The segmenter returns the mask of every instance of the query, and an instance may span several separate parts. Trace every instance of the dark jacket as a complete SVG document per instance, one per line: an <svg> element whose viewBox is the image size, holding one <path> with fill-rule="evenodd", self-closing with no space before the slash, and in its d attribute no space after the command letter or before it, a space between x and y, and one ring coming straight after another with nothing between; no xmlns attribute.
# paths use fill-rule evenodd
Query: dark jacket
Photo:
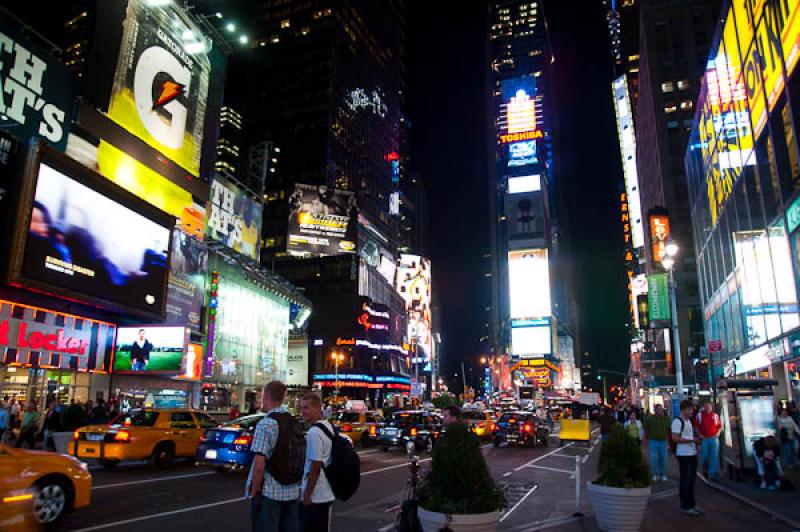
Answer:
<svg viewBox="0 0 800 532"><path fill-rule="evenodd" d="M131 362L138 361L143 363L149 360L150 353L153 348L153 344L147 340L145 340L143 346L139 347L138 343L134 342L131 347L130 354Z"/></svg>

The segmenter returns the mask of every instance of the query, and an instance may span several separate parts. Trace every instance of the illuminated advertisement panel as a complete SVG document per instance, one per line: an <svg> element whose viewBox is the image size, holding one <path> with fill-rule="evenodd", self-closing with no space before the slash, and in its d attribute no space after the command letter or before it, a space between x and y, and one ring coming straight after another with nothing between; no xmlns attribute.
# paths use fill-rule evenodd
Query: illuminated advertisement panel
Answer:
<svg viewBox="0 0 800 532"><path fill-rule="evenodd" d="M661 262L666 252L666 247L669 242L671 234L669 217L666 215L650 215L649 220L652 256L654 262Z"/></svg>
<svg viewBox="0 0 800 532"><path fill-rule="evenodd" d="M224 243L227 247L252 259L258 261L260 257L260 240L263 209L263 205L254 199L234 185L218 177L212 179L206 214L206 236L213 240Z"/></svg>
<svg viewBox="0 0 800 532"><path fill-rule="evenodd" d="M524 141L533 141L543 137L542 132L539 128L538 119L541 104L536 101L536 85L535 78L530 75L511 79L503 80L502 85L502 100L497 121L497 125L501 143L506 144L512 143L520 144ZM535 145L519 146L519 150L528 152L528 157L535 156ZM533 153L529 154L532 147Z"/></svg>
<svg viewBox="0 0 800 532"><path fill-rule="evenodd" d="M397 272L397 280L396 289L406 303L408 334L408 340L415 343L422 352L420 356L424 363L431 363L435 355L432 331L431 306L431 265L430 260L416 255L401 254Z"/></svg>
<svg viewBox="0 0 800 532"><path fill-rule="evenodd" d="M25 367L88 371L108 371L111 359L116 326L112 324L78 316L32 307L9 301L0 301L0 363Z"/></svg>
<svg viewBox="0 0 800 532"><path fill-rule="evenodd" d="M183 327L155 326L150 325L119 327L117 334L113 371L121 373L169 373L180 374L183 370L183 362L184 354L188 341L188 330Z"/></svg>
<svg viewBox="0 0 800 532"><path fill-rule="evenodd" d="M634 121L626 74L613 81L612 90L615 109L625 185L631 225L632 243L634 249L643 247L645 243L644 229L642 220L641 203L638 187L638 179L636 157L636 147Z"/></svg>
<svg viewBox="0 0 800 532"><path fill-rule="evenodd" d="M25 142L33 136L41 137L61 151L65 149L72 112L73 98L72 75L62 62L34 40L32 33L4 13L0 13L0 113L4 122L1 127Z"/></svg>
<svg viewBox="0 0 800 532"><path fill-rule="evenodd" d="M505 199L508 235L510 239L526 239L543 238L545 229L544 197L541 192L523 192L519 193L506 194ZM512 177L509 181L509 187L512 187ZM519 188L528 188L518 185L513 185Z"/></svg>
<svg viewBox="0 0 800 532"><path fill-rule="evenodd" d="M287 247L287 252L293 255L308 256L322 256L356 252L357 226L358 221L355 197L352 192L337 190L324 185L318 186L296 183L294 192L289 198L289 217Z"/></svg>
<svg viewBox="0 0 800 532"><path fill-rule="evenodd" d="M13 256L12 277L16 276L26 285L112 309L126 309L163 319L165 304L172 219L70 159L41 147L41 159L29 167L24 186L33 188L29 201L20 201L16 239L24 243L24 253Z"/></svg>
<svg viewBox="0 0 800 532"><path fill-rule="evenodd" d="M194 175L199 175L204 124L211 71L211 42L189 18L184 10L171 1L148 2L144 0L129 0L124 24L122 41L108 113L111 119Z"/></svg>
<svg viewBox="0 0 800 532"><path fill-rule="evenodd" d="M172 236L172 248L166 306L166 324L172 325L187 326L196 331L200 330L202 309L205 293L205 284L208 255L208 249L204 244L188 234L176 229Z"/></svg>
<svg viewBox="0 0 800 532"><path fill-rule="evenodd" d="M548 251L544 248L509 251L508 256L510 307L510 316L512 320L551 317L551 302Z"/></svg>
<svg viewBox="0 0 800 532"><path fill-rule="evenodd" d="M549 319L541 320L512 320L511 336L512 342L512 354L519 357L542 356L547 355L552 353L552 327Z"/></svg>
<svg viewBox="0 0 800 532"><path fill-rule="evenodd" d="M539 162L537 151L537 145L535 140L529 140L527 141L515 142L508 145L508 159L507 166L511 168L516 167L525 166L531 164L535 164Z"/></svg>
<svg viewBox="0 0 800 532"><path fill-rule="evenodd" d="M511 194L540 191L541 189L541 177L538 173L534 175L529 175L510 177L508 179L508 193Z"/></svg>

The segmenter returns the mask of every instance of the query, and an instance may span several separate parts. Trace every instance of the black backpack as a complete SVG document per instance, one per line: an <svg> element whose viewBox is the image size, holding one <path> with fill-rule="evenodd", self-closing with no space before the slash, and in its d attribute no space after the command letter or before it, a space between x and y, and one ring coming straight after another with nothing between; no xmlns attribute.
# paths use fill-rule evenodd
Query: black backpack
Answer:
<svg viewBox="0 0 800 532"><path fill-rule="evenodd" d="M322 423L317 423L312 426L319 428L332 442L330 465L324 468L325 474L335 496L338 500L347 501L356 493L360 484L360 459L353 446L349 440L339 435L337 430L335 435Z"/></svg>
<svg viewBox="0 0 800 532"><path fill-rule="evenodd" d="M269 414L270 418L277 422L279 430L277 442L269 459L266 463L266 468L270 475L279 483L283 485L289 485L301 482L303 477L306 449L306 441L301 427L297 421L291 414L284 412L276 412Z"/></svg>

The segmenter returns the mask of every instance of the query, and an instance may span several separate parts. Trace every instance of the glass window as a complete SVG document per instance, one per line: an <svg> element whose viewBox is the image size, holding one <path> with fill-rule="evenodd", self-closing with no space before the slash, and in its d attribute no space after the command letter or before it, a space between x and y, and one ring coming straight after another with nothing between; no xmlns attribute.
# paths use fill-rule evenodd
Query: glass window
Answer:
<svg viewBox="0 0 800 532"><path fill-rule="evenodd" d="M155 411L141 411L118 415L111 423L112 425L135 426L139 426L150 427L154 426L159 416L159 412Z"/></svg>
<svg viewBox="0 0 800 532"><path fill-rule="evenodd" d="M675 88L674 83L671 81L667 82L665 82L661 84L661 86L662 92L667 93L673 92Z"/></svg>
<svg viewBox="0 0 800 532"><path fill-rule="evenodd" d="M798 317L798 310L796 288L789 243L786 235L786 231L782 218L769 228L769 240L772 256L773 273L776 286L776 300L778 304L778 311L783 332L788 332L800 326L800 321Z"/></svg>
<svg viewBox="0 0 800 532"><path fill-rule="evenodd" d="M195 422L190 412L173 412L170 417L170 426L173 428L196 428Z"/></svg>
<svg viewBox="0 0 800 532"><path fill-rule="evenodd" d="M201 428L215 428L220 425L210 416L206 414L202 413L195 413L195 416Z"/></svg>
<svg viewBox="0 0 800 532"><path fill-rule="evenodd" d="M229 421L221 425L222 427L235 428L242 428L246 430L249 430L253 428L264 418L264 414L259 414L237 418L236 420Z"/></svg>

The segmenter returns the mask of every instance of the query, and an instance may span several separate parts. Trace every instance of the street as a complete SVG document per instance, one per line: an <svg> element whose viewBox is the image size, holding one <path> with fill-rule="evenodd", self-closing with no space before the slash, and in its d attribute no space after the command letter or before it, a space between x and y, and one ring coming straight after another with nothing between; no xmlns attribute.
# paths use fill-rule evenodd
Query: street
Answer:
<svg viewBox="0 0 800 532"><path fill-rule="evenodd" d="M68 515L57 529L84 532L99 530L134 532L163 530L232 531L249 531L249 506L242 496L246 473L222 473L195 467L191 462L180 462L166 472L154 473L144 464L120 465L114 472L93 467L94 481L92 507ZM483 450L493 475L506 489L508 499L500 527L505 530L597 530L589 501L583 491L581 509L585 517L575 517L575 456L581 457L582 484L593 478L600 447L569 444L559 448L555 437L548 448L496 448L484 443ZM407 456L398 449L385 453L378 449L359 450L362 461L362 484L356 496L346 503L335 502L333 525L335 531L390 531L408 479ZM694 530L713 531L758 529L763 532L790 530L778 523L767 521L764 515L746 506L731 507L731 500L698 483L698 498L707 515L696 519L686 518L677 512L677 481L655 484L645 520L646 530ZM423 469L430 464L430 456L421 455Z"/></svg>

